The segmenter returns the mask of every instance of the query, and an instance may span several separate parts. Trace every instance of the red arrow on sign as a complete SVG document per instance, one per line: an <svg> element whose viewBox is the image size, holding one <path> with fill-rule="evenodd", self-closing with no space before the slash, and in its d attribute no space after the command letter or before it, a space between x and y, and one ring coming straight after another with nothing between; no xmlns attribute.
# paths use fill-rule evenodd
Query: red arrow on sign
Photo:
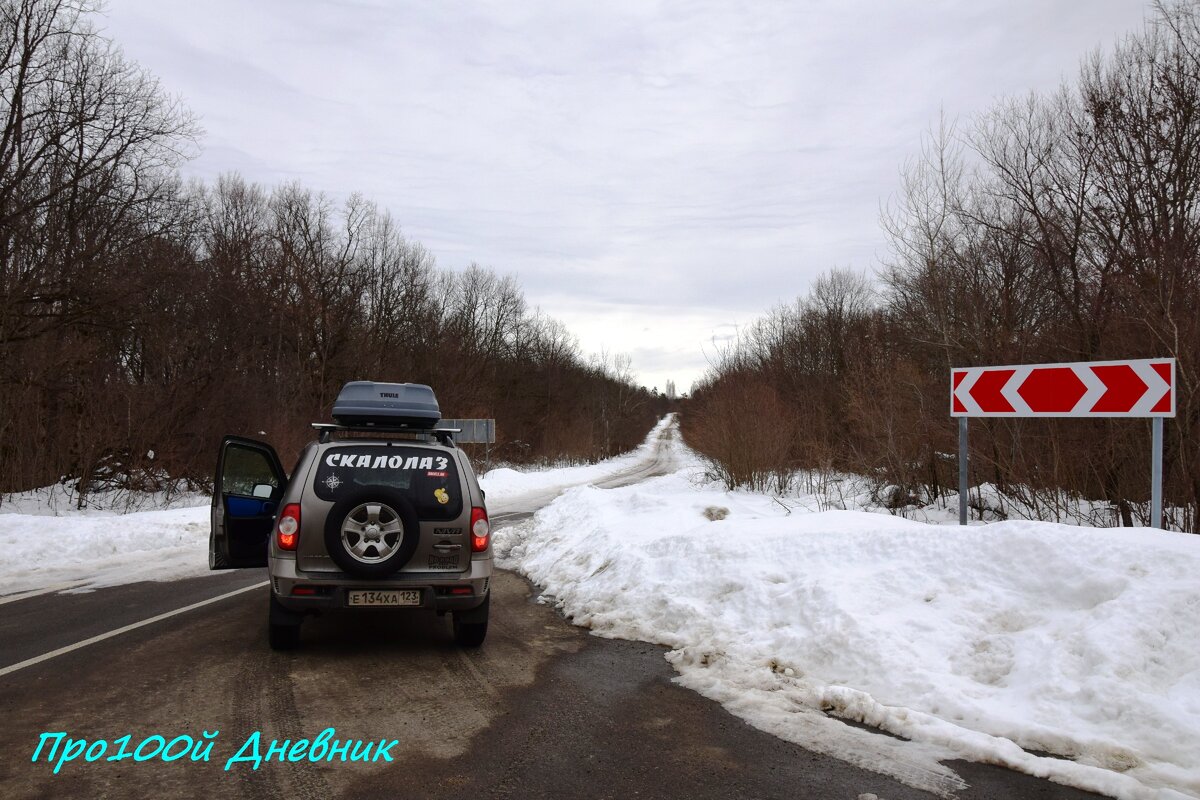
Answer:
<svg viewBox="0 0 1200 800"><path fill-rule="evenodd" d="M1001 392L1013 374L1015 370L1011 369L997 369L985 372L975 381L969 392L971 396L985 413L1010 413L1014 411L1013 407L1004 397Z"/></svg>
<svg viewBox="0 0 1200 800"><path fill-rule="evenodd" d="M1037 416L1118 417L1175 416L1174 359L1145 359L1116 362L1093 362L956 369L952 371L951 392L951 416Z"/></svg>
<svg viewBox="0 0 1200 800"><path fill-rule="evenodd" d="M1093 407L1093 412L1127 412L1145 394L1148 388L1145 382L1138 377L1136 372L1127 363L1103 366L1093 366L1092 370L1106 386L1106 392Z"/></svg>

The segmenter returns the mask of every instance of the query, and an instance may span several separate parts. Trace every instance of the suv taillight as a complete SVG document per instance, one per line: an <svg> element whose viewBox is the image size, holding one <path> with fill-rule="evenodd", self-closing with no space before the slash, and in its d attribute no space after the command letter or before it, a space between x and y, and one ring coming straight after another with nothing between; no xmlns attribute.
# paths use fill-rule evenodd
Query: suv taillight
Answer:
<svg viewBox="0 0 1200 800"><path fill-rule="evenodd" d="M294 551L297 547L301 516L300 504L294 504L285 505L278 518L276 532L276 540L278 547L282 550Z"/></svg>
<svg viewBox="0 0 1200 800"><path fill-rule="evenodd" d="M486 550L489 542L490 526L485 508L473 507L471 517L471 552L482 552Z"/></svg>

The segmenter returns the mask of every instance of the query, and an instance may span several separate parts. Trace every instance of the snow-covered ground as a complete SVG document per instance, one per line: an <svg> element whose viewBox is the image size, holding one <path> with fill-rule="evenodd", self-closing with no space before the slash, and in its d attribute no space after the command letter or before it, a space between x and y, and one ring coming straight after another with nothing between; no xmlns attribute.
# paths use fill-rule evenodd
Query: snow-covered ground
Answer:
<svg viewBox="0 0 1200 800"><path fill-rule="evenodd" d="M897 486L882 485L869 477L832 471L799 470L792 474L782 499L804 510L862 510L888 514L929 523L958 524L958 491L948 491L935 498L909 495ZM1023 486L1011 486L1003 492L994 483L971 485L969 493L969 523L1015 520L1052 521L1092 527L1110 527L1121 524L1115 504L1048 489L1033 491ZM1130 502L1129 506L1135 526L1150 516L1149 503ZM1164 508L1169 521L1173 512L1178 519L1184 516L1186 508ZM908 503L896 503L896 497L902 497Z"/></svg>
<svg viewBox="0 0 1200 800"><path fill-rule="evenodd" d="M859 511L805 511L828 505L827 496L782 504L768 496L728 491L704 482L699 462L680 446L680 471L621 489L572 488L528 522L498 532L496 546L502 565L523 571L571 619L601 635L666 644L680 681L766 731L945 795L964 784L938 760L961 758L991 762L1121 798L1200 796L1200 538L1144 529L1096 529L1021 520L960 528ZM875 726L913 741L905 742L844 724L822 712Z"/></svg>
<svg viewBox="0 0 1200 800"><path fill-rule="evenodd" d="M553 501L531 520L496 532L499 562L527 574L568 617L601 635L663 643L682 683L770 733L947 796L965 783L939 761L962 758L991 762L1125 799L1200 795L1200 537L1140 529L1096 529L1017 520L958 529L859 510L874 507L867 495L838 489L781 498L724 490L704 479L700 461L675 440L670 458L655 457L665 420L636 452L597 465L531 472L495 470L481 478L493 515ZM210 506L200 497L189 507L116 515L102 508L77 511L50 492L7 501L0 519L0 584L6 594L67 585L75 591L125 582L205 575ZM673 463L676 472L620 489L589 486L653 463ZM879 727L908 741L845 725L838 717Z"/></svg>
<svg viewBox="0 0 1200 800"><path fill-rule="evenodd" d="M75 591L147 580L166 580L215 574L207 569L207 551L210 523L210 499L197 493L132 497L127 493L89 496L87 507L79 510L68 487L59 485L5 497L0 509L0 591L7 595L59 586ZM506 469L494 470L480 478L491 514L536 507L553 499L563 488L611 478L634 468L652 457L655 440L670 420L662 420L637 450L596 464L528 472ZM133 513L119 513L133 501L133 507L155 509Z"/></svg>
<svg viewBox="0 0 1200 800"><path fill-rule="evenodd" d="M24 492L4 494L0 501L0 514L14 514L43 516L118 515L133 512L192 507L206 503L210 500L207 495L188 487L181 481L173 491L145 492L106 490L86 493L82 509L74 480Z"/></svg>

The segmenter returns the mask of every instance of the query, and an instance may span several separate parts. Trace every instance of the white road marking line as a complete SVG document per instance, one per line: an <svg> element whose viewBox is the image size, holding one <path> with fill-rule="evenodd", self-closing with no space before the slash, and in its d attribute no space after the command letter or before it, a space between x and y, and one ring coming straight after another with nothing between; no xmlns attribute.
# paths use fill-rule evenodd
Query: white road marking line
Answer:
<svg viewBox="0 0 1200 800"><path fill-rule="evenodd" d="M248 586L134 623L113 630L82 641L0 669L0 677L116 636L207 605L218 602L236 595L269 586L269 580Z"/></svg>
<svg viewBox="0 0 1200 800"><path fill-rule="evenodd" d="M46 594L66 590L83 586L87 584L87 581L78 581L80 582L66 583L40 589L27 591L5 596L0 596L0 605Z"/></svg>

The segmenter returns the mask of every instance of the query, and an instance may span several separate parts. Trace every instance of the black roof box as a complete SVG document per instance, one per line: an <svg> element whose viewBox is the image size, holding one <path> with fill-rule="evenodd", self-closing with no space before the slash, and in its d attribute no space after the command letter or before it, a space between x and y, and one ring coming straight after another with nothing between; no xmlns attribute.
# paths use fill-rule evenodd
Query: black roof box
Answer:
<svg viewBox="0 0 1200 800"><path fill-rule="evenodd" d="M433 428L441 418L439 405L431 387L419 384L378 383L369 381L355 381L344 384L333 406L333 417L338 424L349 426L369 425L374 426L412 427L427 429Z"/></svg>

